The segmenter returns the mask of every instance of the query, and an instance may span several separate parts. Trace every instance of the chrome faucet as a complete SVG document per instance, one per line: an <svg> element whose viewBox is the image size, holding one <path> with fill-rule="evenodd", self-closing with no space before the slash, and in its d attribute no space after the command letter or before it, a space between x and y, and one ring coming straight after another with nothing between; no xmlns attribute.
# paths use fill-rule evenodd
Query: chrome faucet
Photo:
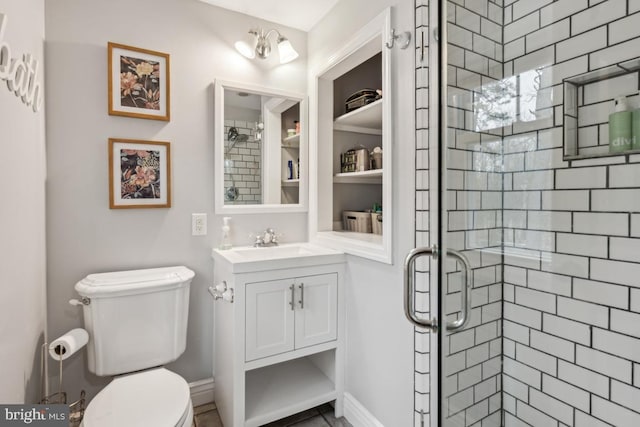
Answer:
<svg viewBox="0 0 640 427"><path fill-rule="evenodd" d="M269 247L278 245L278 236L275 232L273 228L267 228L264 233L257 233L256 238L254 243L254 247Z"/></svg>

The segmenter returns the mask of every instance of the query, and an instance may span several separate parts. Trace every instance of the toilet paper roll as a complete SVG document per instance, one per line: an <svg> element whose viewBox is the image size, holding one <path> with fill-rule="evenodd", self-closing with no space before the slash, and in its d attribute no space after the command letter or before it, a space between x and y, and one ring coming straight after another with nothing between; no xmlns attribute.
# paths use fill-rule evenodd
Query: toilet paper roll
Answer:
<svg viewBox="0 0 640 427"><path fill-rule="evenodd" d="M49 353L52 358L57 361L61 360L65 360L82 348L88 343L89 336L86 330L79 328L71 330L50 343L49 348Z"/></svg>

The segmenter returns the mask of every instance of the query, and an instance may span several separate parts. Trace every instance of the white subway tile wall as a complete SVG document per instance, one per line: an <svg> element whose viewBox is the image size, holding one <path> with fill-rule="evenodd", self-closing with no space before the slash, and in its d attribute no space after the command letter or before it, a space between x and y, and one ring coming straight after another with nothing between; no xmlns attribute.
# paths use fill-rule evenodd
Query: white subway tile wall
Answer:
<svg viewBox="0 0 640 427"><path fill-rule="evenodd" d="M473 318L468 328L445 339L446 358L443 375L446 424L481 427L502 426L640 426L640 156L631 155L567 161L563 160L563 79L640 57L640 2L633 0L449 0L449 60L447 232L449 247L463 251L473 263ZM628 95L633 108L640 108L637 73L589 85L578 95L581 105L578 137L580 153L608 153L608 120L615 96ZM451 263L447 279L447 316L454 320L459 314L460 275ZM418 377L429 372L416 371L416 426L429 425L427 413L430 391ZM429 70L427 61L416 57L419 115L427 114ZM416 245L428 243L428 208L422 203L415 214L424 219L416 233ZM427 29L429 7L426 0L417 0L417 41ZM417 156L430 153L426 127L417 129ZM429 351L416 351L416 366L429 367ZM424 271L419 291L428 294L430 277ZM431 187L418 185L419 200L427 200ZM416 330L416 344L428 340L424 331ZM434 316L434 306L422 314ZM429 165L421 164L420 173L425 173Z"/></svg>
<svg viewBox="0 0 640 427"><path fill-rule="evenodd" d="M225 204L259 204L262 202L261 175L261 166L262 158L260 142L255 140L255 123L237 120L225 120L225 127L224 131L225 139L225 165L224 172L225 188L235 186L238 190L239 195L237 200L225 200ZM228 140L228 132L231 127L235 127L240 135L247 135L248 139L246 141L238 140L232 142Z"/></svg>

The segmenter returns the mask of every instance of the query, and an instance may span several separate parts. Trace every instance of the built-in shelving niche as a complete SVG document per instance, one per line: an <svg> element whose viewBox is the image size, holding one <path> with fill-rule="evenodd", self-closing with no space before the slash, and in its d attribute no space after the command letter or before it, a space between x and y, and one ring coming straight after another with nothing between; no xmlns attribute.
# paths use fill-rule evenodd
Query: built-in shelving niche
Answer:
<svg viewBox="0 0 640 427"><path fill-rule="evenodd" d="M614 99L620 96L627 96L631 110L640 107L639 87L640 77L640 58L635 59L575 76L564 80L563 134L564 140L563 154L566 161L574 161L604 157L627 156L633 154L640 154L640 150L631 150L620 153L609 153L608 117L614 110Z"/></svg>
<svg viewBox="0 0 640 427"><path fill-rule="evenodd" d="M393 211L391 189L392 169L390 55L384 44L389 35L390 21L390 10L388 9L362 29L338 52L331 56L333 62L327 68L313 71L317 80L318 131L315 150L317 166L317 218L311 217L311 239L318 243L328 245L348 253L391 264L392 222ZM383 169L348 173L341 173L340 154L352 149L366 148L370 153L375 147L381 147L383 152ZM374 204L382 205L383 215L382 234L360 233L343 230L343 211L364 211L373 209ZM382 98L347 113L345 102L350 96L363 89L382 90Z"/></svg>

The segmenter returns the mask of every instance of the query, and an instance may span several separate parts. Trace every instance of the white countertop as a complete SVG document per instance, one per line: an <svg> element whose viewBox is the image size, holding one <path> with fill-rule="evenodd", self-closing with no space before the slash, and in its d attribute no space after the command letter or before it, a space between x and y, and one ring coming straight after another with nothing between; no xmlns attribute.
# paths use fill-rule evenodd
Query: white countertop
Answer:
<svg viewBox="0 0 640 427"><path fill-rule="evenodd" d="M214 249L211 256L217 261L230 263L232 273L244 273L260 271L291 268L340 263L345 262L345 253L336 250L308 243L290 243L269 247L238 247L227 250Z"/></svg>

